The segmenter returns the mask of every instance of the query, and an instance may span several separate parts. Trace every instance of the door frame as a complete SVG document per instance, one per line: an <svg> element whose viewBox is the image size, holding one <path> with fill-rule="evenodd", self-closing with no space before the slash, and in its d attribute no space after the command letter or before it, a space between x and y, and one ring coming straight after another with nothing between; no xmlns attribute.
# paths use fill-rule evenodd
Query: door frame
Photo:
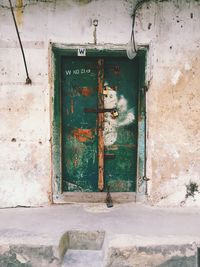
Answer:
<svg viewBox="0 0 200 267"><path fill-rule="evenodd" d="M51 59L52 59L51 63L52 85L50 105L51 109L51 156L52 162L51 166L52 196L53 203L85 202L104 202L106 197L106 192L62 192L62 182L61 135L61 125L62 121L61 112L61 92L60 88L61 84L61 58L64 56L77 56L78 49L82 48L86 48L86 57L116 57L120 56L127 57L125 46L117 46L113 45L112 48L104 46L98 46L82 45L68 45L52 44L50 46ZM138 106L138 135L137 158L137 169L136 188L136 192L111 192L113 201L118 203L127 202L135 202L137 198L139 201L146 199L147 191L146 164L146 134L147 130L146 123L146 93L148 88L146 79L147 59L148 46L141 46L138 51L137 55L139 58L139 83Z"/></svg>

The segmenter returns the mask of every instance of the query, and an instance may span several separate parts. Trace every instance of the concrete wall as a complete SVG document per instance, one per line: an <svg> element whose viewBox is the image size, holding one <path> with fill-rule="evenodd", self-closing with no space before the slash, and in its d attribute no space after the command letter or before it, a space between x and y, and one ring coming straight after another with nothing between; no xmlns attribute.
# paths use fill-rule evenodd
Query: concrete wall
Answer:
<svg viewBox="0 0 200 267"><path fill-rule="evenodd" d="M26 77L20 49L7 0L2 0L0 4L0 100L1 120L0 143L0 206L4 207L20 205L44 205L48 203L51 197L51 93L53 84L51 78L52 71L51 64L50 42L69 44L85 44L94 42L92 19L98 19L97 44L125 44L129 41L131 29L131 15L135 1L127 0L61 0L57 1L53 0L46 1L22 0L13 1L16 17L24 47L32 85L24 85ZM186 186L192 182L200 187L200 142L199 125L200 77L198 71L200 64L200 3L196 1L180 0L157 2L152 0L147 3L138 11L136 21L136 40L138 44L150 46L148 68L148 76L151 80L147 97L147 110L148 114L147 167L149 203L160 205L200 205L200 194L196 193L194 198L190 196L185 201L186 191Z"/></svg>

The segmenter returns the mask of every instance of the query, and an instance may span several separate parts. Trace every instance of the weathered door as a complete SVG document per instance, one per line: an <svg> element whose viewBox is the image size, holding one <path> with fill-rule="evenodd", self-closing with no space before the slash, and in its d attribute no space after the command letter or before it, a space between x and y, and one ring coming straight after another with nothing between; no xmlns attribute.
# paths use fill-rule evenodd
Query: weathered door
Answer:
<svg viewBox="0 0 200 267"><path fill-rule="evenodd" d="M100 58L88 57L62 57L62 64L61 91L61 104L62 124L61 131L62 153L62 187L63 191L74 191L93 192L101 190L107 190L108 185L111 191L126 192L135 191L136 187L137 139L137 115L138 93L138 61L137 57L132 61L126 58L120 57L111 58L109 57Z"/></svg>

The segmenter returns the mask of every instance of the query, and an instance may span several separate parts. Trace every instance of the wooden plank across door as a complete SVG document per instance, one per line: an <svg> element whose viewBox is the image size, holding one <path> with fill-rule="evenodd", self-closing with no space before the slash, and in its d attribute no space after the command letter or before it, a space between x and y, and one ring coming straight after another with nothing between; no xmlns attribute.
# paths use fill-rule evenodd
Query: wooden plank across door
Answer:
<svg viewBox="0 0 200 267"><path fill-rule="evenodd" d="M105 113L101 112L99 113L98 114L98 189L101 191L103 191L104 187L104 141L103 136L104 118L104 114ZM103 89L104 83L104 60L102 59L98 59L98 108L99 110L104 108Z"/></svg>

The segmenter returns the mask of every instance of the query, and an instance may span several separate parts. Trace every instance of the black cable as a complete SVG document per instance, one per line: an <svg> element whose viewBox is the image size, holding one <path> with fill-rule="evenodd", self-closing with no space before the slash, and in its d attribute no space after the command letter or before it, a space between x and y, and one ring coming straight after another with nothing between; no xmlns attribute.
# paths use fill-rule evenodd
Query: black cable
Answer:
<svg viewBox="0 0 200 267"><path fill-rule="evenodd" d="M131 36L131 40L133 44L134 50L134 52L137 52L135 41L135 35L134 31L135 25L135 21L136 13L139 7L140 8L143 4L144 3L149 1L151 0L143 0L138 2L137 2L133 10L132 19L132 27Z"/></svg>
<svg viewBox="0 0 200 267"><path fill-rule="evenodd" d="M145 135L144 146L144 174L142 178L143 178L142 180L147 182L149 179L145 176L147 175L146 164L146 145L147 147L146 140L146 88L147 90L146 86L141 93L143 93L143 97L144 105L143 109L144 123L144 131ZM142 0L139 2L137 2L134 8L132 16L132 25L131 40L133 44L134 52L138 53L137 52L135 41L135 37L134 32L135 23L136 13L138 9L139 8L146 2L151 1L149 0ZM145 188L145 194L147 194L147 185Z"/></svg>
<svg viewBox="0 0 200 267"><path fill-rule="evenodd" d="M27 77L26 80L26 84L31 84L32 82L30 78L28 73L28 69L27 66L24 52L21 40L18 29L14 13L12 5L11 0L9 0L11 10L13 18L13 19L15 26L19 42L23 58L25 68Z"/></svg>

